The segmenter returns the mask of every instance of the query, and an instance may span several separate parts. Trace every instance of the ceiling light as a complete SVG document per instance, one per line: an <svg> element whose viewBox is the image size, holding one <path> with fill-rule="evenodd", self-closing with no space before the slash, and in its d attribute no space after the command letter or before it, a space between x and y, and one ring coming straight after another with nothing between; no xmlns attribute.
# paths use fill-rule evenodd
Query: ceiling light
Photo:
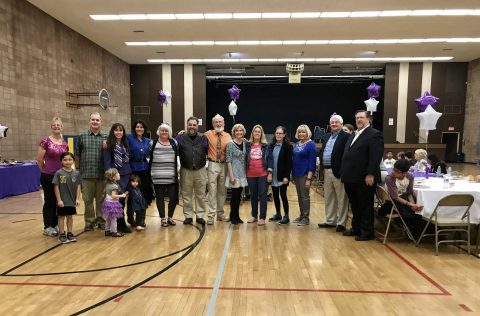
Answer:
<svg viewBox="0 0 480 316"><path fill-rule="evenodd" d="M204 15L200 13L201 14L195 13L191 13L189 14L175 14L175 17L178 19L192 20L199 19L204 19Z"/></svg>
<svg viewBox="0 0 480 316"><path fill-rule="evenodd" d="M311 45L328 44L329 42L329 40L307 40L306 43L307 45Z"/></svg>
<svg viewBox="0 0 480 316"><path fill-rule="evenodd" d="M240 45L259 45L260 43L260 41L250 40L252 41L239 41L237 42L239 46Z"/></svg>
<svg viewBox="0 0 480 316"><path fill-rule="evenodd" d="M380 12L379 16L384 17L393 17L406 16L410 15L411 11L412 10L392 10L390 11L381 11L381 14Z"/></svg>
<svg viewBox="0 0 480 316"><path fill-rule="evenodd" d="M214 41L215 45L234 46L238 45L238 42L236 41Z"/></svg>
<svg viewBox="0 0 480 316"><path fill-rule="evenodd" d="M205 19L231 19L233 18L233 14L231 13L205 13L204 15Z"/></svg>
<svg viewBox="0 0 480 316"><path fill-rule="evenodd" d="M195 46L212 46L214 45L214 41L192 41L192 44Z"/></svg>
<svg viewBox="0 0 480 316"><path fill-rule="evenodd" d="M411 43L420 43L424 40L422 39L400 39L399 38L398 43L406 43L404 44Z"/></svg>
<svg viewBox="0 0 480 316"><path fill-rule="evenodd" d="M380 11L357 11L355 12L351 12L350 17L375 17L379 15L380 13Z"/></svg>
<svg viewBox="0 0 480 316"><path fill-rule="evenodd" d="M354 44L374 44L375 42L375 40L352 40L351 43Z"/></svg>
<svg viewBox="0 0 480 316"><path fill-rule="evenodd" d="M184 59L185 63L201 63L202 61L202 59Z"/></svg>
<svg viewBox="0 0 480 316"><path fill-rule="evenodd" d="M412 13L411 11L410 16L433 16L440 15L440 12L441 14L443 10L412 10Z"/></svg>
<svg viewBox="0 0 480 316"><path fill-rule="evenodd" d="M147 20L147 16L144 14L122 14L118 15L121 20Z"/></svg>
<svg viewBox="0 0 480 316"><path fill-rule="evenodd" d="M334 61L334 58L316 58L315 61L318 62L330 62Z"/></svg>
<svg viewBox="0 0 480 316"><path fill-rule="evenodd" d="M151 41L147 42L148 45L153 46L169 46L170 44L170 42L166 41Z"/></svg>
<svg viewBox="0 0 480 316"><path fill-rule="evenodd" d="M445 10L441 10L443 11L439 14L442 16L462 16L471 15L471 13L474 13L474 10L464 9L447 9Z"/></svg>
<svg viewBox="0 0 480 316"><path fill-rule="evenodd" d="M351 13L352 12L322 12L320 16L322 18L336 18L349 17Z"/></svg>
<svg viewBox="0 0 480 316"><path fill-rule="evenodd" d="M398 43L398 39L379 39L374 41L376 42L374 43L379 44L391 44Z"/></svg>
<svg viewBox="0 0 480 316"><path fill-rule="evenodd" d="M273 62L277 62L277 59L275 58L260 58L259 57L258 62L270 63Z"/></svg>
<svg viewBox="0 0 480 316"><path fill-rule="evenodd" d="M128 46L143 46L150 45L146 42L126 42L124 43Z"/></svg>
<svg viewBox="0 0 480 316"><path fill-rule="evenodd" d="M289 18L291 17L291 13L263 13L262 12L261 17L266 19L273 18Z"/></svg>
<svg viewBox="0 0 480 316"><path fill-rule="evenodd" d="M433 57L432 60L437 61L444 61L453 59L455 57Z"/></svg>
<svg viewBox="0 0 480 316"><path fill-rule="evenodd" d="M427 43L444 42L445 42L449 39L445 38L427 38L422 40L424 41L422 42Z"/></svg>
<svg viewBox="0 0 480 316"><path fill-rule="evenodd" d="M174 20L176 19L175 14L146 14L147 18L151 20Z"/></svg>
<svg viewBox="0 0 480 316"><path fill-rule="evenodd" d="M190 41L173 41L169 43L171 44L169 45L176 46L189 46L194 44Z"/></svg>
<svg viewBox="0 0 480 316"><path fill-rule="evenodd" d="M277 61L280 62L294 62L298 59L294 58L278 58Z"/></svg>
<svg viewBox="0 0 480 316"><path fill-rule="evenodd" d="M291 14L291 18L319 18L321 13L322 12L292 12Z"/></svg>
<svg viewBox="0 0 480 316"><path fill-rule="evenodd" d="M217 63L221 62L221 59L202 59L202 62L207 63Z"/></svg>
<svg viewBox="0 0 480 316"><path fill-rule="evenodd" d="M96 20L101 20L105 21L110 20L120 20L120 17L117 15L90 15L91 19Z"/></svg>
<svg viewBox="0 0 480 316"><path fill-rule="evenodd" d="M283 43L283 41L279 40L271 40L269 41L260 41L260 45L282 45Z"/></svg>
<svg viewBox="0 0 480 316"><path fill-rule="evenodd" d="M330 39L329 44L351 44L352 42L352 40L331 40Z"/></svg>
<svg viewBox="0 0 480 316"><path fill-rule="evenodd" d="M452 43L464 43L471 42L471 38L449 38L448 37L447 42Z"/></svg>
<svg viewBox="0 0 480 316"><path fill-rule="evenodd" d="M307 42L304 40L286 40L282 42L284 43L282 44L287 45L303 45Z"/></svg>
<svg viewBox="0 0 480 316"><path fill-rule="evenodd" d="M260 13L233 13L233 18L236 19L260 19L262 16L262 14Z"/></svg>

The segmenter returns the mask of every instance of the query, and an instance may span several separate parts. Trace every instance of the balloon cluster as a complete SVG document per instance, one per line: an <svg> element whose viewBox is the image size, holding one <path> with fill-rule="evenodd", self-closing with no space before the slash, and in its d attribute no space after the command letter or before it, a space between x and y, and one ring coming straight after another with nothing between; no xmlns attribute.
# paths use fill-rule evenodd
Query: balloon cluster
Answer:
<svg viewBox="0 0 480 316"><path fill-rule="evenodd" d="M422 97L415 99L415 101L418 107L418 112L416 115L419 119L420 125L419 129L428 131L429 130L435 130L438 119L442 116L442 114L434 110L432 106L437 105L439 98L432 95L427 91L425 91Z"/></svg>
<svg viewBox="0 0 480 316"><path fill-rule="evenodd" d="M367 107L367 111L371 112L376 112L379 101L375 99L375 98L379 97L381 88L381 86L376 85L373 81L370 86L367 89L368 93L368 97L369 99L364 101Z"/></svg>
<svg viewBox="0 0 480 316"><path fill-rule="evenodd" d="M165 105L165 106L171 103L171 99L172 97L169 91L167 90L160 90L157 95L157 99L162 106Z"/></svg>
<svg viewBox="0 0 480 316"><path fill-rule="evenodd" d="M423 95L419 98L415 99L415 103L417 104L418 108L418 113L424 112L427 109L428 105L435 106L438 102L439 98L436 97L430 94L430 92L426 91L425 91Z"/></svg>
<svg viewBox="0 0 480 316"><path fill-rule="evenodd" d="M235 121L235 117L238 107L236 103L234 102L240 98L240 95L241 89L237 88L236 85L233 85L229 90L228 88L228 92L230 96L231 101L228 107L229 111L229 113L233 118L234 122Z"/></svg>

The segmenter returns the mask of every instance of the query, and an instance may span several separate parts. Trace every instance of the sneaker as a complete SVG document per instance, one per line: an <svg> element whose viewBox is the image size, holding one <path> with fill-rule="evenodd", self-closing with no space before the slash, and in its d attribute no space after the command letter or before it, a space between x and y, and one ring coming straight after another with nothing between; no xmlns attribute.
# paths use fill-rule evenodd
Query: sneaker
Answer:
<svg viewBox="0 0 480 316"><path fill-rule="evenodd" d="M136 225L136 230L138 231L142 231L146 229L142 226L138 225L137 227Z"/></svg>
<svg viewBox="0 0 480 316"><path fill-rule="evenodd" d="M58 239L60 243L65 244L70 242L64 233L63 233L61 234L60 234Z"/></svg>
<svg viewBox="0 0 480 316"><path fill-rule="evenodd" d="M253 217L252 217L246 222L251 223L257 222L257 218Z"/></svg>
<svg viewBox="0 0 480 316"><path fill-rule="evenodd" d="M261 219L259 220L257 225L260 226L264 226L265 224L265 219Z"/></svg>
<svg viewBox="0 0 480 316"><path fill-rule="evenodd" d="M52 228L56 233L57 235L59 233L59 229L58 225Z"/></svg>
<svg viewBox="0 0 480 316"><path fill-rule="evenodd" d="M214 218L213 217L209 217L207 221L208 226L209 225L213 225L214 223Z"/></svg>
<svg viewBox="0 0 480 316"><path fill-rule="evenodd" d="M43 233L45 236L49 236L49 237L53 236L52 234L52 230L51 232L52 228L50 227L48 227L44 229Z"/></svg>
<svg viewBox="0 0 480 316"><path fill-rule="evenodd" d="M291 222L294 223L298 223L304 218L301 216L296 218Z"/></svg>
<svg viewBox="0 0 480 316"><path fill-rule="evenodd" d="M270 218L269 219L270 222L280 221L282 218L282 216L278 214L275 214Z"/></svg>
<svg viewBox="0 0 480 316"><path fill-rule="evenodd" d="M76 242L77 240L75 236L74 236L72 232L68 232L67 234L67 238L69 242Z"/></svg>
<svg viewBox="0 0 480 316"><path fill-rule="evenodd" d="M280 225L285 225L289 223L290 222L289 217L285 216L277 223Z"/></svg>
<svg viewBox="0 0 480 316"><path fill-rule="evenodd" d="M176 224L175 220L173 218L169 217L167 220L167 223L172 226L175 226ZM145 225L141 225L144 226L145 228Z"/></svg>
<svg viewBox="0 0 480 316"><path fill-rule="evenodd" d="M222 216L217 216L217 221L228 222L230 221L230 218L229 217L225 215L220 215Z"/></svg>
<svg viewBox="0 0 480 316"><path fill-rule="evenodd" d="M185 218L184 222L182 222L186 225L191 224L193 223L193 219L191 218Z"/></svg>
<svg viewBox="0 0 480 316"><path fill-rule="evenodd" d="M304 226L309 225L309 219L307 218L303 218L296 224L299 226Z"/></svg>
<svg viewBox="0 0 480 316"><path fill-rule="evenodd" d="M197 223L201 225L205 224L205 220L202 218L196 218L196 223Z"/></svg>

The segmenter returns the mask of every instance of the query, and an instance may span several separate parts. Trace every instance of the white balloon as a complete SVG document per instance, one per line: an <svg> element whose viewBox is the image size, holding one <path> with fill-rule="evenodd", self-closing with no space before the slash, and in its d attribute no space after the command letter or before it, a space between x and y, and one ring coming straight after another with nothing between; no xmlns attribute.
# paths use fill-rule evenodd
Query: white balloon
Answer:
<svg viewBox="0 0 480 316"><path fill-rule="evenodd" d="M8 136L6 135L7 133L8 127L4 126L1 123L0 126L0 138L4 138Z"/></svg>
<svg viewBox="0 0 480 316"><path fill-rule="evenodd" d="M164 93L165 93L166 99L165 104L167 105L171 103L172 96L168 90L165 90Z"/></svg>
<svg viewBox="0 0 480 316"><path fill-rule="evenodd" d="M374 98L369 98L369 99L364 101L367 107L367 111L372 112L376 112L377 110L377 106L379 102Z"/></svg>
<svg viewBox="0 0 480 316"><path fill-rule="evenodd" d="M229 105L228 107L230 115L233 116L235 116L238 108L235 102L232 100Z"/></svg>
<svg viewBox="0 0 480 316"><path fill-rule="evenodd" d="M442 116L442 113L437 112L433 109L431 105L428 105L425 111L421 113L418 113L415 115L419 118L420 124L419 130L435 130L438 119Z"/></svg>

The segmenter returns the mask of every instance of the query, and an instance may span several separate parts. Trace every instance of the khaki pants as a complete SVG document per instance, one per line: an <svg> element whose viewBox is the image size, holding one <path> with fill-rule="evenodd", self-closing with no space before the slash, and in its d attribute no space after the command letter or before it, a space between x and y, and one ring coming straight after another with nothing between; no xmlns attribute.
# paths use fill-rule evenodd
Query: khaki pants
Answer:
<svg viewBox="0 0 480 316"><path fill-rule="evenodd" d="M304 176L294 176L292 177L295 183L296 188L299 207L300 213L300 217L305 218L309 220L310 206L310 198L309 193L310 189L307 189L305 185L307 175L302 175Z"/></svg>
<svg viewBox="0 0 480 316"><path fill-rule="evenodd" d="M204 200L207 181L207 175L206 168L204 167L198 170L192 170L181 168L180 172L181 182L181 187L183 199L183 209L185 218L193 218L194 212L197 218L204 218L205 210L205 204ZM194 199L196 206L194 211L193 203Z"/></svg>
<svg viewBox="0 0 480 316"><path fill-rule="evenodd" d="M105 222L102 216L102 205L104 198L105 182L101 179L82 179L81 189L82 195L85 206L84 218L85 220L85 225L92 227L97 224L103 223ZM95 200L95 209L94 206L94 198Z"/></svg>
<svg viewBox="0 0 480 316"><path fill-rule="evenodd" d="M346 226L348 209L348 198L345 191L344 186L340 179L336 178L333 173L332 169L324 169L324 187L325 209L325 223L332 225L339 225Z"/></svg>
<svg viewBox="0 0 480 316"><path fill-rule="evenodd" d="M209 162L207 171L208 177L208 218L214 218L216 214L218 218L219 217L223 217L225 212L224 211L224 206L226 198L226 189L225 185L226 177L226 163Z"/></svg>

